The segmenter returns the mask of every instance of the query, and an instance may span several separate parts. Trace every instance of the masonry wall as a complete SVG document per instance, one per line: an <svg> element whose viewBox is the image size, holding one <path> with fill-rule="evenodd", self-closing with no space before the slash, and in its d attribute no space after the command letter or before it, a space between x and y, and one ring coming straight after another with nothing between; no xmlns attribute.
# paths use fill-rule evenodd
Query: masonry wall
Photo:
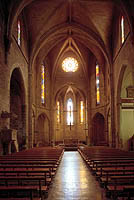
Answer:
<svg viewBox="0 0 134 200"><path fill-rule="evenodd" d="M131 110L122 111L122 105L120 99L123 98L127 98L127 92L126 88L131 85L132 87L134 83L132 80L134 80L133 70L134 60L134 47L130 36L129 34L127 39L122 46L119 52L114 61L113 67L114 71L113 73L114 77L114 104L114 115L116 131L116 140L117 146L121 147L119 148L126 148L124 149L128 150L128 141L132 136L134 134L134 130L131 128L131 124L129 124L130 122L132 123L134 119L132 114L130 113L133 112L133 106ZM122 75L121 71L124 66L125 66L125 71L126 69L129 73L127 78L126 76L126 80L124 83L123 79L125 72ZM125 115L128 116L128 111L130 119L128 117L124 122L124 119L123 119ZM121 90L118 88L120 84L122 85ZM121 113L123 112L126 112L126 114ZM121 117L122 119L123 121L121 121ZM125 125L125 129L123 128ZM127 81L130 80L132 81ZM119 94L119 98L118 96Z"/></svg>
<svg viewBox="0 0 134 200"><path fill-rule="evenodd" d="M24 55L27 55L26 49L21 46L18 45L13 33L11 42L9 50L5 53L4 43L2 39L0 42L0 47L1 51L0 58L1 61L0 66L0 130L6 129L10 129L10 117L6 118L2 118L1 115L1 113L2 111L10 113L10 82L13 70L16 68L17 68L20 70L20 74L22 78L23 82L25 96L24 105L26 109L25 110L25 123L26 121L25 128L25 134L27 139L28 135L28 122L27 124L28 118L28 69L29 65L28 64L29 62L26 56ZM1 148L0 150L1 154L3 153L2 146L1 144ZM3 39L3 34L1 38ZM23 41L23 45L25 41Z"/></svg>

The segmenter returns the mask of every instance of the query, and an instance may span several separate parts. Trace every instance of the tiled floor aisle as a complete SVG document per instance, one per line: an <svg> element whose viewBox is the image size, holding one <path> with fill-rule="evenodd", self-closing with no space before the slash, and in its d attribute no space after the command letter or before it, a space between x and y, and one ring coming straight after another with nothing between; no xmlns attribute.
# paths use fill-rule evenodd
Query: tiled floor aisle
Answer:
<svg viewBox="0 0 134 200"><path fill-rule="evenodd" d="M53 183L49 191L49 194L47 200L108 200L106 199L104 190L100 187L94 176L91 173L83 161L81 157L78 152L74 151L75 152L65 152L59 167L56 175L53 181Z"/></svg>

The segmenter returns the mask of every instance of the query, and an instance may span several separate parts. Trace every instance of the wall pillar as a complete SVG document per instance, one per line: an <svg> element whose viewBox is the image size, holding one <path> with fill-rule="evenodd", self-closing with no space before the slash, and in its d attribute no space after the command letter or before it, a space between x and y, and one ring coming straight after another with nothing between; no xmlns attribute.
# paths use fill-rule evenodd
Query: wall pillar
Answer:
<svg viewBox="0 0 134 200"><path fill-rule="evenodd" d="M27 140L26 133L26 105L22 105L22 139L23 147L24 145L26 149L26 144L29 143L25 140Z"/></svg>
<svg viewBox="0 0 134 200"><path fill-rule="evenodd" d="M28 142L27 146L28 144L28 148L32 148L33 146L33 140L32 125L32 102L33 104L32 99L32 74L30 71L28 75L29 75L29 82L28 87L29 85L28 90L28 133L27 137L29 137L25 140Z"/></svg>
<svg viewBox="0 0 134 200"><path fill-rule="evenodd" d="M114 117L115 113L114 111L115 105L115 101L114 97L115 99L114 92L114 83L113 76L113 72L111 72L110 75L110 79L111 93L111 127L112 141L112 147L116 147L116 136L115 121L115 115ZM111 69L112 71L112 66Z"/></svg>

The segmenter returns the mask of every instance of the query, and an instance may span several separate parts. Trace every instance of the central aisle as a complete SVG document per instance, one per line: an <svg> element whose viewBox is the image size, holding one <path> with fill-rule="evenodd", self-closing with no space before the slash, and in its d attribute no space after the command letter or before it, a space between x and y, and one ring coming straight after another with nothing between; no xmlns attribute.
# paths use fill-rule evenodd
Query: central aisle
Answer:
<svg viewBox="0 0 134 200"><path fill-rule="evenodd" d="M81 157L77 151L72 151L74 152L65 152L64 154L61 162L56 175L53 181L53 183L49 191L47 200L104 200L108 199L105 196L105 192L99 185L95 178L85 164Z"/></svg>

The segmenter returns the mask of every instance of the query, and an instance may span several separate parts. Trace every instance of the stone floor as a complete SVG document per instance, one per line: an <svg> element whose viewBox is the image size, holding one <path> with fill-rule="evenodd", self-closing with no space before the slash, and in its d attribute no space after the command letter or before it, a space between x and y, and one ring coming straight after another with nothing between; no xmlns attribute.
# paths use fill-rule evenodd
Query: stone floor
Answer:
<svg viewBox="0 0 134 200"><path fill-rule="evenodd" d="M105 196L105 192L99 185L95 178L91 173L77 151L74 151L70 152L65 152L57 172L49 191L47 200L108 200Z"/></svg>

